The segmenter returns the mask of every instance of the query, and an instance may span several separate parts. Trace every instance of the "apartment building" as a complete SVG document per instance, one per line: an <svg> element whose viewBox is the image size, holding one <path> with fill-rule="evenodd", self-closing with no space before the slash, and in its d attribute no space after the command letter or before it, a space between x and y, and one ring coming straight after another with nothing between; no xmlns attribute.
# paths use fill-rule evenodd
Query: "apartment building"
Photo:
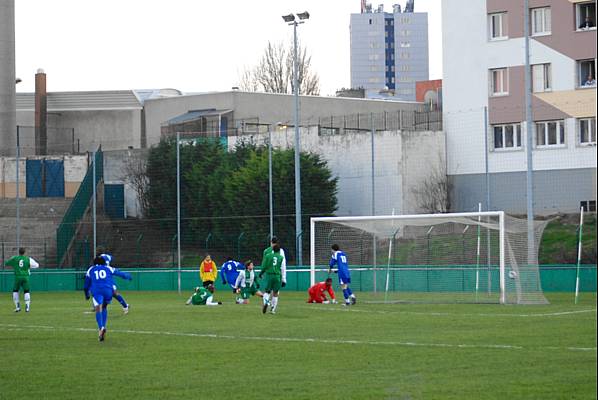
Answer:
<svg viewBox="0 0 598 400"><path fill-rule="evenodd" d="M375 9L369 4L362 3L361 13L351 14L350 26L351 88L365 88L365 98L383 98L407 101L415 101L416 97L415 82L428 80L429 75L428 58L428 14L414 12L414 0L409 0L403 10L399 4L394 4L391 12L385 12L382 4Z"/></svg>
<svg viewBox="0 0 598 400"><path fill-rule="evenodd" d="M443 116L447 142L447 170L453 184L452 197L454 207L461 211L477 209L479 202L492 209L501 209L515 213L526 213L527 131L525 97L525 45L524 26L526 11L522 0L490 0L470 2L443 0L442 11L443 40ZM596 2L573 0L529 0L529 60L531 72L532 154L534 211L538 214L578 211L581 206L595 211L596 184Z"/></svg>

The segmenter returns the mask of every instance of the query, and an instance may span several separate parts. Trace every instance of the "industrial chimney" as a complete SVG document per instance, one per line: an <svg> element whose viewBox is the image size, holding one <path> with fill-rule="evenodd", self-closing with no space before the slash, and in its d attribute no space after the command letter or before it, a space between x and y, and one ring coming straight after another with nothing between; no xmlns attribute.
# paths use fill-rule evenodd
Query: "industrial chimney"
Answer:
<svg viewBox="0 0 598 400"><path fill-rule="evenodd" d="M0 0L0 156L15 155L16 137L16 90L15 86L16 82L15 73L15 15L14 0Z"/></svg>
<svg viewBox="0 0 598 400"><path fill-rule="evenodd" d="M36 155L47 155L47 102L46 79L46 75L42 68L38 70L35 76L35 133Z"/></svg>

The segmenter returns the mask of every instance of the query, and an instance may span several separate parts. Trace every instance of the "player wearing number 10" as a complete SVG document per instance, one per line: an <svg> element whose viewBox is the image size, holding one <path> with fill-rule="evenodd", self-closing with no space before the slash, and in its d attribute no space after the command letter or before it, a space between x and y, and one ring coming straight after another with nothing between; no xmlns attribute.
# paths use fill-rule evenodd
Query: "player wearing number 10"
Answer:
<svg viewBox="0 0 598 400"><path fill-rule="evenodd" d="M25 255L25 248L19 248L19 255L11 257L5 264L5 265L13 268L15 277L13 289L13 300L16 307L14 311L19 313L20 309L19 289L22 287L23 289L26 308L26 312L30 312L30 283L29 285L30 268L38 268L39 264L32 258Z"/></svg>
<svg viewBox="0 0 598 400"><path fill-rule="evenodd" d="M336 264L338 273L339 285L341 286L345 300L345 305L356 304L356 298L349 286L351 282L350 273L346 254L341 250L337 244L333 244L331 247L332 251L331 259L329 265L329 274L333 268Z"/></svg>
<svg viewBox="0 0 598 400"><path fill-rule="evenodd" d="M111 302L113 294L113 281L112 276L115 275L128 280L133 279L129 273L119 271L118 269L106 265L105 259L98 255L94 260L94 265L88 269L85 278L84 290L86 299L90 298L90 290L92 296L96 314L96 320L99 331L99 340L103 341L106 333L107 315L107 307Z"/></svg>

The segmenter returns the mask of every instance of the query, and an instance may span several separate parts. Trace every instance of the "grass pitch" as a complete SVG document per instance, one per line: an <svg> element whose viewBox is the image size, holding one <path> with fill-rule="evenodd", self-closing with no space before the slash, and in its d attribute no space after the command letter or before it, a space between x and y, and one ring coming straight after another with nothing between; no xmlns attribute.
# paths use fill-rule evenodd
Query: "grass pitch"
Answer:
<svg viewBox="0 0 598 400"><path fill-rule="evenodd" d="M186 296L171 292L124 292L132 311L125 316L116 301L110 306L106 342L99 343L94 315L80 292L45 293L33 292L31 313L14 313L10 293L3 293L0 299L0 398L88 399L103 398L126 399L315 399L596 399L596 293L582 293L580 304L573 305L573 294L549 294L550 306L372 304L361 301L353 307L305 304L305 293L283 292L276 315L262 314L259 300L247 305L233 305L231 293L219 292L216 297L226 303L221 307L184 306Z"/></svg>

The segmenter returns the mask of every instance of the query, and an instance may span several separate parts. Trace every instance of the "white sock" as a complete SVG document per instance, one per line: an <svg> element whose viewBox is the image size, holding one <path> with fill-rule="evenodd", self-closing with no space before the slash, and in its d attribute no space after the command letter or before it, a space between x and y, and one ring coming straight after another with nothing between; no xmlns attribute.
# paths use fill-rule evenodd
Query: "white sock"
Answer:
<svg viewBox="0 0 598 400"><path fill-rule="evenodd" d="M268 293L264 293L263 298L263 302L264 304L268 304L268 302L270 295Z"/></svg>
<svg viewBox="0 0 598 400"><path fill-rule="evenodd" d="M19 293L17 292L13 292L13 301L15 305L15 307L19 308Z"/></svg>
<svg viewBox="0 0 598 400"><path fill-rule="evenodd" d="M26 306L29 307L30 305L30 293L24 293L24 298Z"/></svg>
<svg viewBox="0 0 598 400"><path fill-rule="evenodd" d="M278 297L276 296L275 298L273 295L272 299L271 304L272 302L271 310L274 311L276 310L278 301Z"/></svg>

